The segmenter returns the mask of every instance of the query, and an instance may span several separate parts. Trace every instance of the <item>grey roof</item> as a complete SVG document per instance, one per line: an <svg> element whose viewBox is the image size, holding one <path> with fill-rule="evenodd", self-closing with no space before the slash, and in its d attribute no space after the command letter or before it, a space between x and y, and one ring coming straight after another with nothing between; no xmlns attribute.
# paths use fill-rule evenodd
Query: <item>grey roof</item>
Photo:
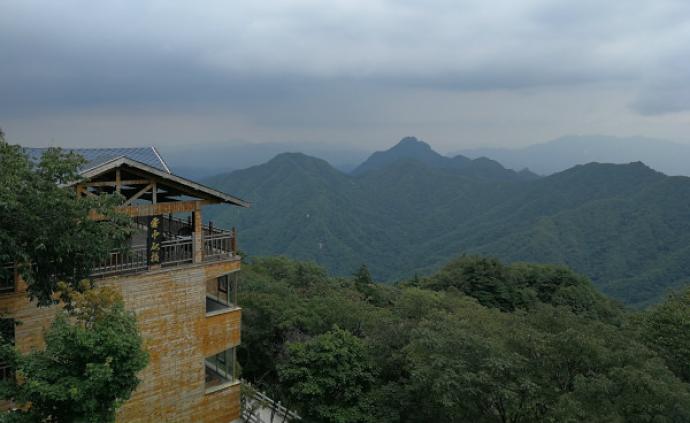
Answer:
<svg viewBox="0 0 690 423"><path fill-rule="evenodd" d="M150 174L161 179L162 184L167 184L181 191L185 194L217 201L236 205L242 207L250 207L250 203L238 198L179 176L173 174L164 170L150 166L144 163L122 156L111 159L81 173L84 178L89 179L109 171L116 168L127 167L135 168ZM78 181L67 184L72 185L79 182Z"/></svg>
<svg viewBox="0 0 690 423"><path fill-rule="evenodd" d="M130 159L150 166L168 173L171 173L170 169L154 147L144 147L140 148L85 148L63 149L65 151L70 151L83 156L88 162L81 167L80 171L84 172L99 166L113 159L120 157L125 157ZM25 148L24 150L32 160L38 160L47 149L45 148Z"/></svg>

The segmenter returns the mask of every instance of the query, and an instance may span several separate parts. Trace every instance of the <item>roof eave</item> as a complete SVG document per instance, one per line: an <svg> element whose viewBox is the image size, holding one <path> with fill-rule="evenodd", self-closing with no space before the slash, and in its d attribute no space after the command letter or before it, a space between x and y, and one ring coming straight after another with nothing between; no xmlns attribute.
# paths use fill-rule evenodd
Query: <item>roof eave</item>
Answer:
<svg viewBox="0 0 690 423"><path fill-rule="evenodd" d="M185 186L192 190L211 197L215 200L245 208L251 207L250 203L238 198L206 186L179 176L164 171L134 160L121 156L110 160L92 168L79 172L82 178L89 179L108 171L125 165L147 172L165 181L165 180ZM66 186L72 186L80 182L78 181L67 183Z"/></svg>

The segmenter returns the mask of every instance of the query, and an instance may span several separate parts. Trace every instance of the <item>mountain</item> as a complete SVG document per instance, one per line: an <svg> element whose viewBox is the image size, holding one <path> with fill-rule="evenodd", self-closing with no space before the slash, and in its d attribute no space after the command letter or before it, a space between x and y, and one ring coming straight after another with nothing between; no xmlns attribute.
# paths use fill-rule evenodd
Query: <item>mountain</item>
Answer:
<svg viewBox="0 0 690 423"><path fill-rule="evenodd" d="M638 162L623 165L592 163L578 166L547 177L525 179L512 172L513 177L489 177L468 172L466 167L440 166L435 162L402 157L351 175L336 170L325 161L302 154L281 154L264 164L210 178L205 183L252 201L252 208L245 210L218 208L209 210L209 219L226 226L237 226L240 233L240 248L251 255L285 255L299 259L317 261L336 274L348 275L365 262L378 280L392 280L430 273L452 258L461 254L487 254L509 261L526 261L565 264L586 275L604 292L631 305L642 306L657 301L668 291L690 283L690 178L666 176Z"/></svg>
<svg viewBox="0 0 690 423"><path fill-rule="evenodd" d="M365 159L370 152L349 148L345 148L325 143L291 142L259 143L230 142L226 143L204 144L194 144L189 146L169 147L163 148L163 152L170 165L178 175L193 179L199 179L264 163L279 154L285 152L297 151L325 159L334 167L345 172L349 172Z"/></svg>
<svg viewBox="0 0 690 423"><path fill-rule="evenodd" d="M433 150L428 144L413 137L405 137L398 144L387 150L375 152L365 161L352 171L352 175L361 175L374 170L384 168L396 162L407 160L413 160L435 168L455 169L466 175L500 179L531 179L538 176L527 170L516 172L505 168L499 163L484 157L480 157L473 160L461 155L450 157L443 156Z"/></svg>
<svg viewBox="0 0 690 423"><path fill-rule="evenodd" d="M548 142L519 149L485 148L464 150L459 153L471 158L486 157L496 160L511 169L521 169L528 168L539 174L546 175L561 171L576 165L596 162L617 163L621 164L639 161L643 161L650 166L669 175L679 175L690 176L690 145L643 137L621 137L594 135L586 136L565 136Z"/></svg>

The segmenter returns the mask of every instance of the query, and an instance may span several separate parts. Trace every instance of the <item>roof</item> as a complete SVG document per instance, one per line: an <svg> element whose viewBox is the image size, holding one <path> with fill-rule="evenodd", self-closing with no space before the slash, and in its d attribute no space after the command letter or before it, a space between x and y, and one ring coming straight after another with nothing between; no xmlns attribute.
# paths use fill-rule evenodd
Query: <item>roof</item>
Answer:
<svg viewBox="0 0 690 423"><path fill-rule="evenodd" d="M133 168L151 175L158 178L162 184L168 185L173 188L185 194L197 197L235 205L242 207L250 207L250 203L238 198L206 186L198 183L137 161L124 156L120 156L81 172L81 176L87 179L90 179L118 168ZM79 182L75 182L69 185L73 185Z"/></svg>
<svg viewBox="0 0 690 423"><path fill-rule="evenodd" d="M63 149L64 151L73 152L84 157L87 162L80 169L81 173L97 167L113 159L120 157L126 157L149 166L166 172L170 174L171 171L154 146L150 147L126 148L83 148ZM38 160L48 148L24 148L26 154L33 160Z"/></svg>
<svg viewBox="0 0 690 423"><path fill-rule="evenodd" d="M84 157L88 161L78 171L83 178L90 179L120 167L130 167L149 174L160 179L162 183L167 184L176 190L188 195L224 203L232 204L242 207L250 207L250 203L233 196L179 176L173 174L154 146L139 148L85 148L63 149L63 151L74 152ZM23 148L31 160L38 161L47 148Z"/></svg>

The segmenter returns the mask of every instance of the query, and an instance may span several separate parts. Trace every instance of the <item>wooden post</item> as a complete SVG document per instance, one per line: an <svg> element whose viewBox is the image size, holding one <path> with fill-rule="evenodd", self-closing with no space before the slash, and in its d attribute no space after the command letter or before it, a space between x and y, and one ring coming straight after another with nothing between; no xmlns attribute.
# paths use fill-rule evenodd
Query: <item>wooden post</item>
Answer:
<svg viewBox="0 0 690 423"><path fill-rule="evenodd" d="M193 247L194 263L199 263L203 261L203 233L202 222L201 207L199 203L197 203L194 211L193 212Z"/></svg>
<svg viewBox="0 0 690 423"><path fill-rule="evenodd" d="M153 204L157 204L157 185L156 181L153 181L152 186L152 202Z"/></svg>
<svg viewBox="0 0 690 423"><path fill-rule="evenodd" d="M121 172L119 168L117 168L116 171L116 192L119 193L121 192Z"/></svg>
<svg viewBox="0 0 690 423"><path fill-rule="evenodd" d="M233 255L236 254L237 250L237 232L235 227L232 228L231 247L231 251Z"/></svg>

